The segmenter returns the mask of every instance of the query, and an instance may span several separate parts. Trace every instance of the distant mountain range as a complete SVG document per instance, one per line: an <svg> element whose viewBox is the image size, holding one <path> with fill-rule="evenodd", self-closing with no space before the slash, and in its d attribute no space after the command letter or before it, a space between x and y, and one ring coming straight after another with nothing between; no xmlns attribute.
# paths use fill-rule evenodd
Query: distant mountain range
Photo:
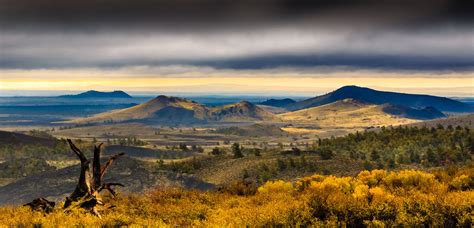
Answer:
<svg viewBox="0 0 474 228"><path fill-rule="evenodd" d="M132 98L131 96L123 91L121 91L103 92L92 90L78 94L74 95L63 95L58 97L65 98Z"/></svg>
<svg viewBox="0 0 474 228"><path fill-rule="evenodd" d="M225 122L239 122L271 120L275 117L273 114L258 106L249 102L244 101L233 104L215 107L209 107L191 100L175 97L170 97L161 95L147 102L128 108L99 114L91 117L72 120L68 123L97 123L120 122L135 121L165 123L185 123L208 122L214 122L218 121Z"/></svg>
<svg viewBox="0 0 474 228"><path fill-rule="evenodd" d="M371 120L375 122L395 124L412 122L410 120L426 120L445 117L443 112L468 112L473 111L473 107L461 102L442 97L377 91L372 89L353 86L345 86L330 93L301 101L297 102L291 99L271 99L257 105L246 101L215 107L210 107L191 100L177 97L160 96L141 104L132 107L99 114L90 117L71 120L65 123L97 123L128 122L133 121L172 124L215 122L253 122L257 121L274 122L301 121L305 122L312 121L319 123L324 119L328 121L338 122L342 118L360 119L360 124L365 124Z"/></svg>
<svg viewBox="0 0 474 228"><path fill-rule="evenodd" d="M409 107L410 108L420 109L428 107L432 107L443 112L469 112L474 111L473 107L467 104L447 98L428 95L409 94L392 92L379 91L368 88L353 86L344 86L330 93L290 104L284 107L290 110L299 110L307 108L315 107L331 103L340 100L349 98L372 104L389 104Z"/></svg>

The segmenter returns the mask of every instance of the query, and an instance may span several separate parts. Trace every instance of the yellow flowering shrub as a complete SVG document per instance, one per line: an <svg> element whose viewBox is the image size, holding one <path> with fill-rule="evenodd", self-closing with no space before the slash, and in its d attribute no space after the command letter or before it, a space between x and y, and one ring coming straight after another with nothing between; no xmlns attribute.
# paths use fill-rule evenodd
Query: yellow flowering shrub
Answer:
<svg viewBox="0 0 474 228"><path fill-rule="evenodd" d="M289 193L293 191L294 189L292 184L281 180L277 180L279 181L270 181L266 183L262 186L258 188L258 193L264 194L273 193Z"/></svg>
<svg viewBox="0 0 474 228"><path fill-rule="evenodd" d="M449 184L452 189L461 190L469 189L473 184L474 180L471 176L470 178L468 175L465 175L463 174L459 176L454 178Z"/></svg>
<svg viewBox="0 0 474 228"><path fill-rule="evenodd" d="M361 185L357 185L354 189L354 193L353 191L352 196L353 197L356 199L367 199L367 198L369 194L369 189L368 185L363 184L359 184Z"/></svg>
<svg viewBox="0 0 474 228"><path fill-rule="evenodd" d="M365 184L371 187L373 186L377 186L387 175L387 172L384 170L376 170L368 171L367 170L360 172L357 176L357 178Z"/></svg>
<svg viewBox="0 0 474 228"><path fill-rule="evenodd" d="M392 172L386 176L383 180L383 185L388 189L392 191L401 190L410 190L414 189L426 192L430 191L434 187L438 186L439 182L436 180L434 175L429 173L413 170L403 170L396 173Z"/></svg>
<svg viewBox="0 0 474 228"><path fill-rule="evenodd" d="M294 182L271 181L258 188L257 194L241 195L230 192L202 192L179 189L159 189L143 194L123 194L114 199L108 199L107 204L117 206L99 211L104 218L100 219L81 209L62 211L60 204L52 213L46 214L32 211L26 207L0 207L0 226L42 226L46 227L69 226L141 226L161 227L174 226L226 227L255 226L367 226L373 227L394 226L458 226L471 227L474 220L474 191L471 183L472 179L470 174L462 171L442 174L443 178L439 178L439 172L435 175L426 172L411 170L404 170L396 172L387 172L382 170L362 171L356 177L342 177L315 175L299 179Z"/></svg>

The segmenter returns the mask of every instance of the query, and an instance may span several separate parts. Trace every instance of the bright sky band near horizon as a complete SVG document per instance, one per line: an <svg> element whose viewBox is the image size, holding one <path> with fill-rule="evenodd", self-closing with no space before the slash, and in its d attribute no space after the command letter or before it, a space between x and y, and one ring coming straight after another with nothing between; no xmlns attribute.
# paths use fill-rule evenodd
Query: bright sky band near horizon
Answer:
<svg viewBox="0 0 474 228"><path fill-rule="evenodd" d="M0 96L43 95L51 95L62 94L58 91L72 91L99 90L103 91L122 90L137 94L155 95L162 94L184 94L189 93L213 95L259 95L282 96L310 96L324 93L345 85L353 85L411 93L426 93L434 95L468 97L474 96L474 73L468 72L461 73L456 72L437 74L423 72L413 73L357 71L347 72L328 72L322 73L291 70L274 71L268 72L264 70L250 71L208 70L201 72L165 71L164 75L154 74L148 70L110 70L106 71L94 69L82 70L49 70L0 70L1 77L0 82Z"/></svg>

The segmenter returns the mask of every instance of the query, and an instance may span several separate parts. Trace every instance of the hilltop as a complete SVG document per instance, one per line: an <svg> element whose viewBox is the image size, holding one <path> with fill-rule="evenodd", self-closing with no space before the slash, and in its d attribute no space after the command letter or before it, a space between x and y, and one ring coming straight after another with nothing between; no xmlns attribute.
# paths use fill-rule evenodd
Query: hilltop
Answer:
<svg viewBox="0 0 474 228"><path fill-rule="evenodd" d="M274 115L262 108L252 103L246 101L242 101L237 103L228 105L211 108L211 119L218 121L234 122L251 121L257 121L270 120L274 119Z"/></svg>
<svg viewBox="0 0 474 228"><path fill-rule="evenodd" d="M66 121L66 123L101 123L138 121L142 122L175 123L196 123L221 121L228 122L235 122L258 121L269 120L274 118L273 114L247 101L243 101L233 104L215 107L208 107L204 105L188 99L176 97L171 97L160 95L160 96L141 104L132 107L99 114L90 117Z"/></svg>
<svg viewBox="0 0 474 228"><path fill-rule="evenodd" d="M401 93L380 91L368 88L353 86L344 86L334 91L324 95L308 99L288 105L286 108L290 110L299 110L307 108L315 107L331 103L337 101L349 98L355 99L364 102L374 104L386 104L399 105L418 109L428 107L433 107L438 110L445 112L469 112L474 111L473 107L467 104L447 98L428 95L409 94Z"/></svg>
<svg viewBox="0 0 474 228"><path fill-rule="evenodd" d="M67 122L74 123L92 123L115 122L122 122L136 120L158 122L163 121L170 121L175 122L179 121L194 122L204 120L207 115L207 108L203 105L187 99L174 97L168 97L162 95L146 102L129 108L116 110L109 112L97 114L91 117L72 120Z"/></svg>
<svg viewBox="0 0 474 228"><path fill-rule="evenodd" d="M63 98L131 98L133 97L123 91L118 90L116 91L108 92L104 92L92 90L78 94L74 95L63 95L58 97Z"/></svg>

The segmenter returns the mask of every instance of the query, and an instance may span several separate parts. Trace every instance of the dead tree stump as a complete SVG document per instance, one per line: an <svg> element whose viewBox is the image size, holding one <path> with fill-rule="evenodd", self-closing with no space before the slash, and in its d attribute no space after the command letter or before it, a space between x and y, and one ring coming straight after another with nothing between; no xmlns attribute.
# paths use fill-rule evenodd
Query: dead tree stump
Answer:
<svg viewBox="0 0 474 228"><path fill-rule="evenodd" d="M64 208L68 208L74 202L78 202L79 207L89 210L94 214L100 217L100 215L97 210L97 205L104 205L99 193L103 190L109 191L114 198L116 194L112 187L113 186L124 186L119 183L104 183L103 178L107 170L116 159L125 153L121 153L111 156L105 164L101 166L100 157L102 143L97 146L94 146L94 151L92 165L90 160L86 158L83 152L78 148L74 144L69 138L67 140L70 146L73 151L78 157L81 163L81 170L78 182L74 191L65 201Z"/></svg>
<svg viewBox="0 0 474 228"><path fill-rule="evenodd" d="M71 149L79 158L81 165L80 164L81 169L79 179L75 189L71 195L65 199L64 209L66 209L76 202L78 207L88 210L97 216L101 217L97 209L97 205L103 205L102 199L99 193L103 190L109 191L114 198L116 194L112 187L115 186L125 186L120 183L104 183L103 178L107 170L116 159L125 153L121 153L111 156L103 166L100 162L100 156L102 143L97 146L94 146L94 151L92 163L76 145L69 139L67 139ZM55 205L55 203L42 198L38 198L23 206L30 206L31 209L36 210L40 210L48 213L52 211Z"/></svg>

